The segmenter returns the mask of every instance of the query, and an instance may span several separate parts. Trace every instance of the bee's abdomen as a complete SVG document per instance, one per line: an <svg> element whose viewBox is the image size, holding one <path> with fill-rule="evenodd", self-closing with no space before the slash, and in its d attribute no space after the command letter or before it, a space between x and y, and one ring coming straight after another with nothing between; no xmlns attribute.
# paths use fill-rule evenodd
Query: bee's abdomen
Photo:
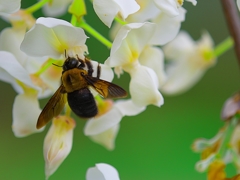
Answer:
<svg viewBox="0 0 240 180"><path fill-rule="evenodd" d="M88 88L82 88L82 89L74 91L70 93L68 93L68 101L69 105L74 113L80 117L85 118L89 118L94 117L97 113L98 112L95 100L92 94Z"/></svg>

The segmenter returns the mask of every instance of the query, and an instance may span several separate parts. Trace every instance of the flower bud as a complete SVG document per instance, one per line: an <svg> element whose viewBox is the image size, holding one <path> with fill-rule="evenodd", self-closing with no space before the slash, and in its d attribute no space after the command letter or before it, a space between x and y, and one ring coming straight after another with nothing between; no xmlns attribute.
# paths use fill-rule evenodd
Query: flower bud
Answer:
<svg viewBox="0 0 240 180"><path fill-rule="evenodd" d="M75 121L71 118L67 116L59 116L55 118L54 118L51 126L45 138L44 143L44 151L45 167L45 171L46 179L55 172L70 152L72 147L73 131L73 130L75 126Z"/></svg>
<svg viewBox="0 0 240 180"><path fill-rule="evenodd" d="M222 119L224 120L228 120L230 119L237 114L239 114L240 112L240 94L239 92L237 93L233 96L226 100L226 101L222 109L221 116Z"/></svg>

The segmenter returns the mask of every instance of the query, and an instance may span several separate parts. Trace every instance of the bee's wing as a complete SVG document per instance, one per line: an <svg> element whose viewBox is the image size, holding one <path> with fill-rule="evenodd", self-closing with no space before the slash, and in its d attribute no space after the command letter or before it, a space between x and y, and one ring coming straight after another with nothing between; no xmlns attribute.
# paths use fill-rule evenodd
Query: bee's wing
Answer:
<svg viewBox="0 0 240 180"><path fill-rule="evenodd" d="M61 85L50 99L44 108L39 116L38 121L36 126L38 130L39 129L44 126L54 117L60 114L67 100L64 86L62 85Z"/></svg>
<svg viewBox="0 0 240 180"><path fill-rule="evenodd" d="M102 80L97 78L85 75L84 77L88 84L96 90L99 94L105 98L118 98L125 97L127 96L127 92L122 88L117 85L114 84L107 81Z"/></svg>

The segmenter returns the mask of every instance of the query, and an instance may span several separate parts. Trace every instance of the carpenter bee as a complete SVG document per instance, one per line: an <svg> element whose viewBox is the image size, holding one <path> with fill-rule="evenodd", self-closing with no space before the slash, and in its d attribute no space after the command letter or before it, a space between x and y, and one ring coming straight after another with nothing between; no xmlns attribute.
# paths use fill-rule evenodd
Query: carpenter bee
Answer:
<svg viewBox="0 0 240 180"><path fill-rule="evenodd" d="M88 88L91 87L97 91L102 97L107 98L119 98L127 96L127 92L122 88L112 83L100 79L101 69L100 65L98 63L97 72L97 77L92 76L93 72L93 68L92 64L90 60L86 58L83 60L78 57L67 57L62 67L63 67L62 75L61 80L61 85L50 99L44 108L39 116L38 121L36 127L38 129L44 126L54 117L59 115L64 107L67 100L70 107L75 114L82 118L90 118L96 116L98 112L97 106L94 97Z"/></svg>

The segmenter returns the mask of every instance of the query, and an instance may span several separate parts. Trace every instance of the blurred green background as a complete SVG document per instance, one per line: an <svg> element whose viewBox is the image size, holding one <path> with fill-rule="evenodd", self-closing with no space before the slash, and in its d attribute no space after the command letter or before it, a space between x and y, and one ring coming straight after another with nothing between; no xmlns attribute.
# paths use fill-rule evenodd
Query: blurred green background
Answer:
<svg viewBox="0 0 240 180"><path fill-rule="evenodd" d="M216 66L207 71L202 80L188 92L182 95L173 97L164 96L165 100L165 104L160 108L153 106L149 106L145 112L134 117L126 117L122 120L120 130L116 140L116 149L110 152L83 135L84 120L77 120L77 125L74 132L74 140L71 153L55 173L50 178L50 180L73 180L77 179L84 180L87 169L97 163L103 162L111 164L118 170L121 180L202 180L206 179L206 173L197 173L194 168L195 164L199 159L199 154L192 153L190 146L195 139L201 137L210 138L214 136L223 123L220 119L220 112L225 100L235 92L239 90L239 69L234 52L230 50L220 57ZM15 138L11 130L12 116L12 106L16 94L10 85L0 81L1 92L0 97L1 106L0 135L0 180L44 180L43 141L49 125L43 133L35 134L25 138ZM185 2L184 7L187 9L186 22L182 23L182 29L187 30L194 39L199 39L202 30L208 30L217 44L227 38L229 34L227 29L220 2L219 1L199 0L196 8L189 3ZM87 41L91 58L99 60L103 62L109 55L108 49L90 36ZM87 22L98 30L103 34L107 36L108 29L98 20L89 3L87 2L89 15L86 16ZM123 79L114 81L126 88L128 87L129 76L125 74ZM229 166L228 171L229 177L235 173L233 168ZM22 0L22 6L26 7L33 1L26 1ZM0 21L1 28L8 26L7 22ZM47 101L47 99L41 101L41 108ZM69 20L71 16L64 16L64 19ZM41 11L34 15L41 15Z"/></svg>

